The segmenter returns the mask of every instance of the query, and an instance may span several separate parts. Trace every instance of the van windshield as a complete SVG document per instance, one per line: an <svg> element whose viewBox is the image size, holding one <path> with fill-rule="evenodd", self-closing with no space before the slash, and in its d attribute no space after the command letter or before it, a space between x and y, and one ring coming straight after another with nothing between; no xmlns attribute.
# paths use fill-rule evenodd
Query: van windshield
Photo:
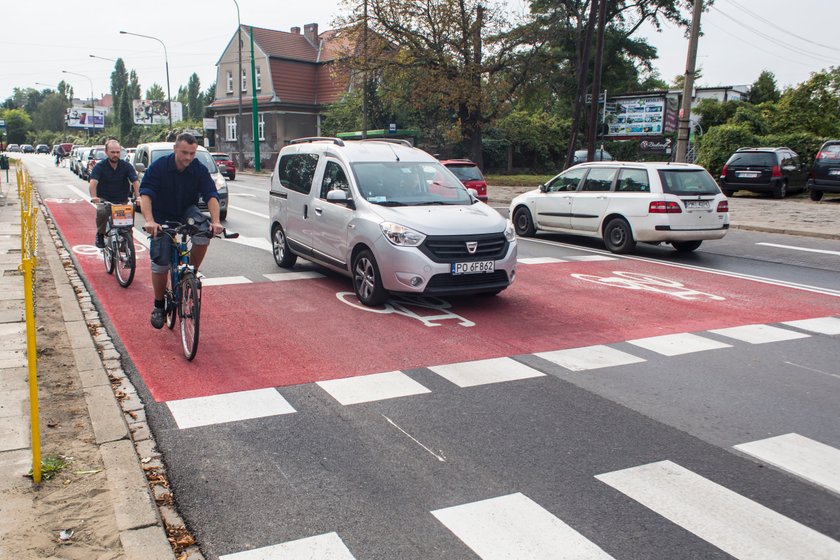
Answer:
<svg viewBox="0 0 840 560"><path fill-rule="evenodd" d="M715 195L721 192L717 184L707 171L703 169L685 170L659 170L659 172L664 192L680 196L703 195Z"/></svg>
<svg viewBox="0 0 840 560"><path fill-rule="evenodd" d="M416 206L440 204L453 205L472 204L472 200L463 184L447 169L442 164L431 162L364 162L351 165L361 196L369 202L386 206Z"/></svg>

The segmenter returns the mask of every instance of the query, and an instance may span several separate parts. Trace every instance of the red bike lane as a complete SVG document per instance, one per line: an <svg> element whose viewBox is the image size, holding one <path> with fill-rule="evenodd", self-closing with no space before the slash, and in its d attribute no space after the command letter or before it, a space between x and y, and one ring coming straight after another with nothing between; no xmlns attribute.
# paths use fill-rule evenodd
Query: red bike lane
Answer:
<svg viewBox="0 0 840 560"><path fill-rule="evenodd" d="M192 363L183 359L176 322L175 331L152 329L148 320L152 301L147 250L139 246L136 280L128 289L119 287L115 279L104 271L101 255L90 250L93 239L93 209L88 203L46 203L120 339L155 400L164 401L270 387L277 387L368 374L624 341L630 339L751 324L788 321L840 314L840 298L753 281L629 259L520 265L516 283L497 297L480 296L442 300L407 301L397 297L380 309L366 309L355 300L349 280L335 277L203 287L200 345Z"/></svg>

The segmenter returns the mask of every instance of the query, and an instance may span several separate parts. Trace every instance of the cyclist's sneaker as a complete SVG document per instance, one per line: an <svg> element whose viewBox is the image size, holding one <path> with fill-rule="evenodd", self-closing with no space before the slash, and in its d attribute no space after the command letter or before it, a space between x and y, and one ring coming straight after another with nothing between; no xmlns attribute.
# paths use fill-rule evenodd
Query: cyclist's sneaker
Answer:
<svg viewBox="0 0 840 560"><path fill-rule="evenodd" d="M96 237L95 246L100 249L105 247L104 237L105 236L101 234L97 234Z"/></svg>
<svg viewBox="0 0 840 560"><path fill-rule="evenodd" d="M161 329L164 324L165 316L164 309L155 307L151 314L151 323L153 327L157 329Z"/></svg>

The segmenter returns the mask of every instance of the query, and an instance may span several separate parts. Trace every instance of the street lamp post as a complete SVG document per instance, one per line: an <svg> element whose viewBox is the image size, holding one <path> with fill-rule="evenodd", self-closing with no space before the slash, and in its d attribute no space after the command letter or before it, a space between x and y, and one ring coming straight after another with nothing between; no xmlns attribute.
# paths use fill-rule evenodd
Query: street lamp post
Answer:
<svg viewBox="0 0 840 560"><path fill-rule="evenodd" d="M94 58L100 59L111 62L116 62L116 60L92 54L89 54L89 57Z"/></svg>
<svg viewBox="0 0 840 560"><path fill-rule="evenodd" d="M170 81L169 76L168 53L165 44L159 39L155 37L133 33L121 30L119 34L131 35L151 39L157 41L162 45L164 49L166 68L167 94L168 102L169 124L171 129L172 123L172 108L171 104Z"/></svg>
<svg viewBox="0 0 840 560"><path fill-rule="evenodd" d="M95 105L93 89L93 84L91 78L83 74L62 70L62 73L80 76L85 78L89 80L91 88L91 126L88 130L89 138L92 134L91 129L95 128Z"/></svg>
<svg viewBox="0 0 840 560"><path fill-rule="evenodd" d="M236 6L238 27L237 30L238 54L238 76L237 80L238 98L238 116L236 129L237 143L237 148L239 153L238 164L239 171L242 171L244 167L243 163L244 157L243 152L241 128L242 118L242 48L241 29L240 12L237 0L233 0Z"/></svg>

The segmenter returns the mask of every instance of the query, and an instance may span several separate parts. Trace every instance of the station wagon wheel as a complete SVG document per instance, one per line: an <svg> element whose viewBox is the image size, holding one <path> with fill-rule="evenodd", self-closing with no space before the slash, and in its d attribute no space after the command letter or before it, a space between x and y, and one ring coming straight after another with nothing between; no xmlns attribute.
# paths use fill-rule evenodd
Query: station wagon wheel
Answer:
<svg viewBox="0 0 840 560"><path fill-rule="evenodd" d="M296 261L297 257L289 248L287 239L282 228L278 225L276 225L272 233L272 242L274 259L277 265L284 268L289 268L293 267Z"/></svg>
<svg viewBox="0 0 840 560"><path fill-rule="evenodd" d="M387 291L383 288L377 262L370 250L364 250L356 255L352 265L354 291L360 302L367 306L375 306L380 305L385 302L388 296Z"/></svg>
<svg viewBox="0 0 840 560"><path fill-rule="evenodd" d="M614 218L607 223L604 229L603 238L607 249L614 253L621 254L629 252L634 248L636 243L632 236L632 232L628 223L623 218Z"/></svg>
<svg viewBox="0 0 840 560"><path fill-rule="evenodd" d="M823 192L821 191L817 191L812 188L811 187L809 194L810 199L813 201L819 201L821 200L823 196Z"/></svg>
<svg viewBox="0 0 840 560"><path fill-rule="evenodd" d="M784 199L787 193L787 182L783 180L775 190L773 194L775 199Z"/></svg>
<svg viewBox="0 0 840 560"><path fill-rule="evenodd" d="M529 210L525 207L518 207L514 212L513 221L516 234L525 237L532 237L535 233L535 227Z"/></svg>
<svg viewBox="0 0 840 560"><path fill-rule="evenodd" d="M691 241L687 241L679 242L676 241L672 242L672 245L676 251L683 253L691 252L699 248L702 243L702 240L695 240Z"/></svg>

